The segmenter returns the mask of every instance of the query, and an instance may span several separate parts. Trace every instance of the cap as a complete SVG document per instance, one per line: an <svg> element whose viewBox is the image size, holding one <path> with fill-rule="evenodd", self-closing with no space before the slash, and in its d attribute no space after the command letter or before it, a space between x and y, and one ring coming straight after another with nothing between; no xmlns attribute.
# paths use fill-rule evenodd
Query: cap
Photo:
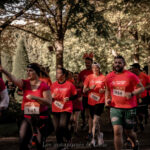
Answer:
<svg viewBox="0 0 150 150"><path fill-rule="evenodd" d="M99 67L100 69L100 64L96 62L93 62L92 66L95 65Z"/></svg>

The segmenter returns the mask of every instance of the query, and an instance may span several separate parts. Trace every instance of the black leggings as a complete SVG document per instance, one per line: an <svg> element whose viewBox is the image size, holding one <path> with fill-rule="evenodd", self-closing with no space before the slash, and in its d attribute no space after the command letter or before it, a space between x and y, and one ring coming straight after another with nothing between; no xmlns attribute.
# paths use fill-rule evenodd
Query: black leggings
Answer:
<svg viewBox="0 0 150 150"><path fill-rule="evenodd" d="M30 119L24 118L20 126L19 135L20 139L19 137L20 143L20 150L29 150L29 144L31 141L33 133L35 129L35 127L33 130L33 126ZM37 135L36 136L36 144L37 150L42 150L46 149L42 147L42 144L44 143L42 143L45 138L46 138L44 134L45 131L42 130L45 128L42 128L42 125L44 125L44 123L46 120L39 119L38 122L38 124L36 128Z"/></svg>
<svg viewBox="0 0 150 150"><path fill-rule="evenodd" d="M54 112L53 115L53 122L56 134L57 143L60 144L64 143L64 139L63 138L65 137L67 141L71 140L71 134L68 128L69 120L70 122L71 113L67 112Z"/></svg>

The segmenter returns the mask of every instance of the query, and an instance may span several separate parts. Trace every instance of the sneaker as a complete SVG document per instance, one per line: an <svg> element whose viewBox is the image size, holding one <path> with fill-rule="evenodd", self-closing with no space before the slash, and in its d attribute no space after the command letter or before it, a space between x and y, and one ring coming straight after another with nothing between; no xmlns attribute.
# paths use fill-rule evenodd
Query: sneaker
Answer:
<svg viewBox="0 0 150 150"><path fill-rule="evenodd" d="M96 143L95 139L92 139L92 140L89 145L93 147L95 147Z"/></svg>
<svg viewBox="0 0 150 150"><path fill-rule="evenodd" d="M103 133L101 131L100 133L97 137L98 142L98 146L102 146L104 143L103 137Z"/></svg>
<svg viewBox="0 0 150 150"><path fill-rule="evenodd" d="M136 141L135 146L134 145L133 150L139 150L139 143L140 142Z"/></svg>

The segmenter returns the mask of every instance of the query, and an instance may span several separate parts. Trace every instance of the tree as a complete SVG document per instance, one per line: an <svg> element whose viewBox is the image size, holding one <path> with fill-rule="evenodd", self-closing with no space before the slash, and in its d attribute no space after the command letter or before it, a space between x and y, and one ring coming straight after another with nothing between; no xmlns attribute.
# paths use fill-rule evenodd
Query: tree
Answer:
<svg viewBox="0 0 150 150"><path fill-rule="evenodd" d="M23 30L24 31L33 34L33 35L42 39L46 41L48 41L52 42L52 46L55 51L56 57L56 66L63 66L63 61L64 41L65 35L67 30L73 28L77 29L76 30L76 34L79 36L86 27L90 25L90 24L99 30L99 33L106 31L107 24L101 14L101 11L96 11L95 8L93 1L85 0L73 0L75 1L69 0L39 0L34 6L31 11L28 11L22 15L22 19L23 19L29 23L39 23L44 25L45 26L49 27L49 32L45 32L45 34L37 32L33 32L33 28L29 30L23 26L19 26L13 25L12 27ZM46 38L45 39L45 35L49 34L52 35Z"/></svg>
<svg viewBox="0 0 150 150"><path fill-rule="evenodd" d="M18 42L18 43L17 47L16 52L13 63L13 67L12 74L15 75L16 78L23 79L21 78L25 79L26 77L26 68L29 63L28 55L27 54L24 40L25 39L21 38L20 39Z"/></svg>

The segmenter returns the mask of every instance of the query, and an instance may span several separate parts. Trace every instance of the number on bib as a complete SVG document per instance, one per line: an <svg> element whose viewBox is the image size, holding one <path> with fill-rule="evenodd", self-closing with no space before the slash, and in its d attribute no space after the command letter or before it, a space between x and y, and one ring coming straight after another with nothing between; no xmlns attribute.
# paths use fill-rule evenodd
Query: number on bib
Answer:
<svg viewBox="0 0 150 150"><path fill-rule="evenodd" d="M90 98L91 98L96 101L99 101L100 100L100 96L95 93L91 93Z"/></svg>
<svg viewBox="0 0 150 150"><path fill-rule="evenodd" d="M58 101L54 101L54 104L57 108L62 109L63 109L64 105L64 104Z"/></svg>
<svg viewBox="0 0 150 150"><path fill-rule="evenodd" d="M36 102L27 102L26 104L25 102L24 109L24 114L28 115L39 114L40 114L40 104Z"/></svg>
<svg viewBox="0 0 150 150"><path fill-rule="evenodd" d="M125 91L116 89L113 89L113 95L123 97L125 97Z"/></svg>

